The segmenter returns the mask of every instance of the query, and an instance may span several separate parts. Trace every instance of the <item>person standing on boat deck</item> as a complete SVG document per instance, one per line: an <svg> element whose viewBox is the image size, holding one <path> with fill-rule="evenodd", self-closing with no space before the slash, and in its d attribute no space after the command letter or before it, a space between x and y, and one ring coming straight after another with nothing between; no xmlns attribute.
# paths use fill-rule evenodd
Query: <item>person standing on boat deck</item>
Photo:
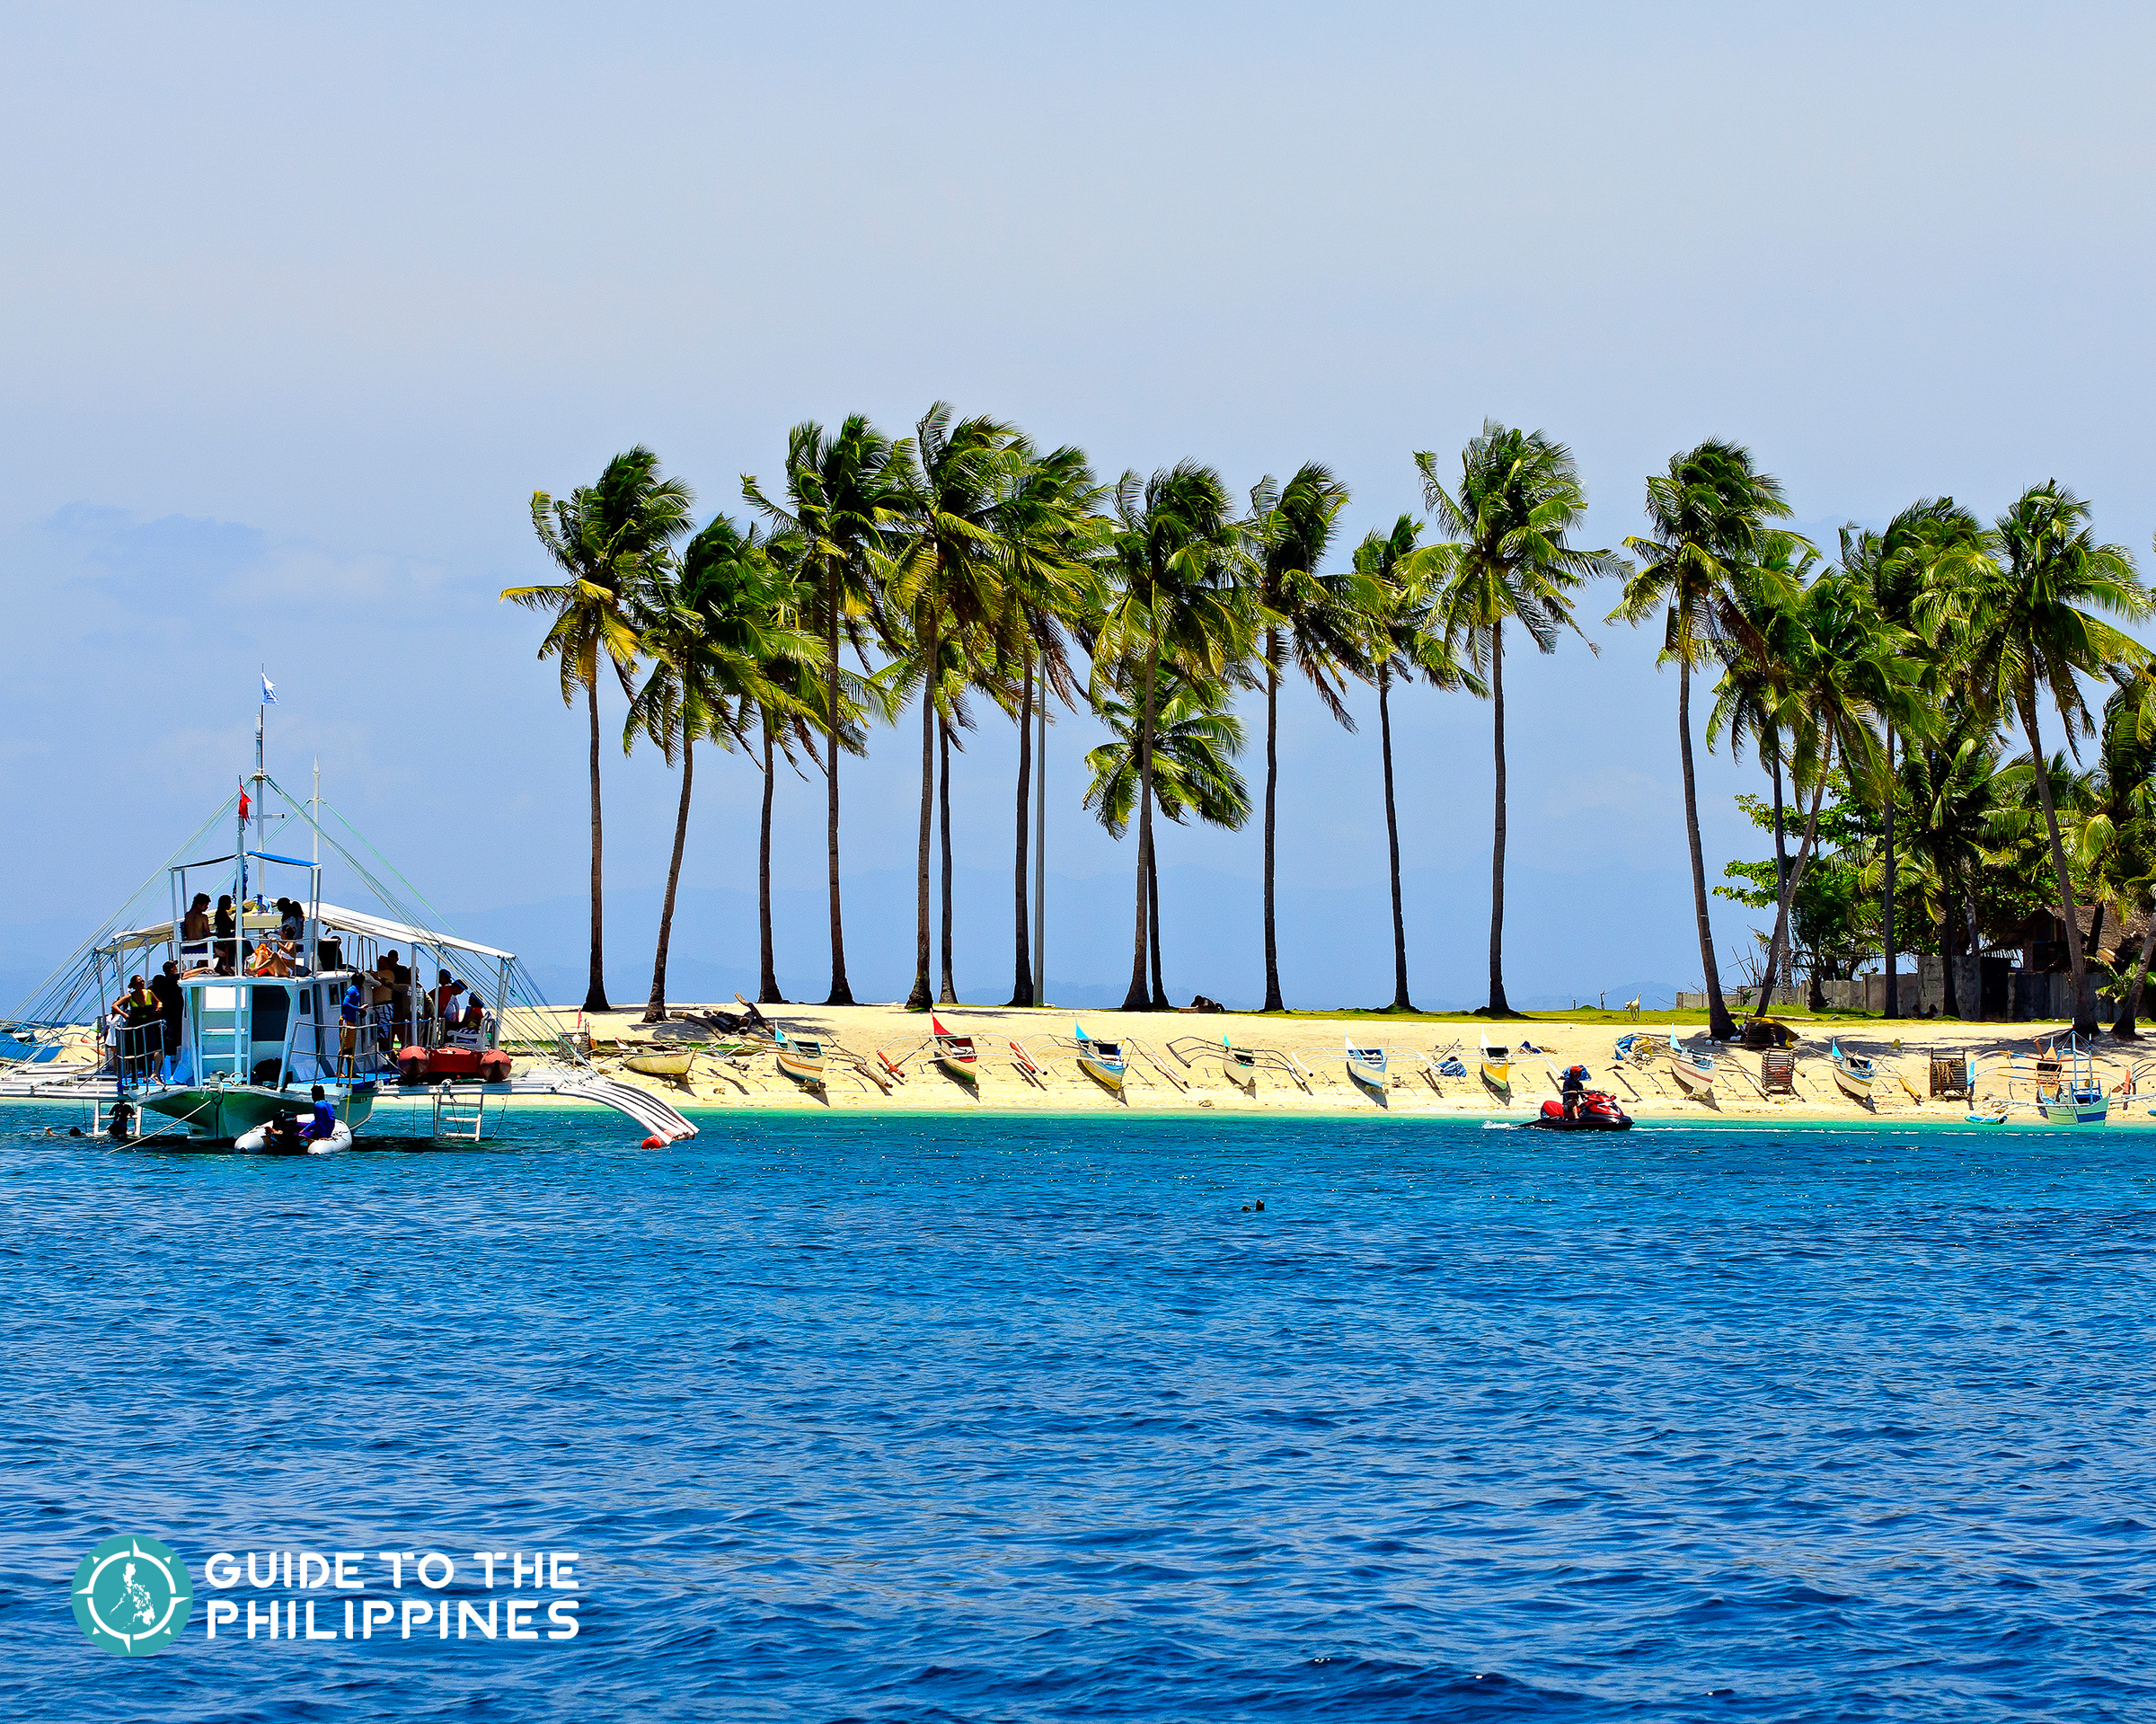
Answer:
<svg viewBox="0 0 2156 1724"><path fill-rule="evenodd" d="M169 1080L174 1067L181 1045L184 1012L183 994L178 980L181 967L176 960L166 960L159 975L151 981L150 989L158 1003L162 1025L163 1076Z"/></svg>
<svg viewBox="0 0 2156 1724"><path fill-rule="evenodd" d="M138 975L129 977L129 987L124 1001L126 1011L126 1045L131 1064L137 1074L146 1074L155 1067L162 1045L163 1010L142 977Z"/></svg>
<svg viewBox="0 0 2156 1724"><path fill-rule="evenodd" d="M367 1013L368 994L356 975L343 994L340 1007L340 1063L347 1071L353 1070L362 1023Z"/></svg>

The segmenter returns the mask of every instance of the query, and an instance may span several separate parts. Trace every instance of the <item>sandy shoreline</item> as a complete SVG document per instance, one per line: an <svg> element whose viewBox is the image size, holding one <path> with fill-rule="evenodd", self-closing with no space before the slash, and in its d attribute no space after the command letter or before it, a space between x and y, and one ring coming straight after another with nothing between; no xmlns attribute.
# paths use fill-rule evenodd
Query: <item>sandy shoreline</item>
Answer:
<svg viewBox="0 0 2156 1724"><path fill-rule="evenodd" d="M834 1051L822 1092L808 1092L778 1071L770 1054L696 1055L686 1083L630 1071L627 1056L686 1051L676 1039L702 1034L688 1024L642 1025L641 1007L591 1020L596 1064L609 1075L665 1096L680 1107L853 1110L1381 1114L1485 1118L1524 1118L1557 1092L1560 1072L1577 1061L1636 1118L1961 1119L1971 1102L1928 1096L1931 1053L1976 1052L1981 1057L1975 1107L2033 1099L2028 1060L2051 1023L1965 1023L1950 1021L1796 1023L1796 1096L1763 1094L1758 1052L1723 1048L1711 1101L1683 1094L1663 1057L1645 1065L1613 1062L1613 1042L1630 1029L1666 1034L1668 1023L1522 1021L1501 1025L1346 1017L1154 1013L959 1006L939 1011L950 1032L975 1037L980 1054L976 1082L960 1082L917 1049L929 1032L926 1016L890 1005L768 1007L767 1015L791 1033L825 1041ZM1124 1042L1130 1074L1118 1097L1080 1071L1067 1045L1074 1014L1094 1038ZM2116 1092L2144 1057L2152 1062L2135 1087L2156 1093L2156 1044L2123 1043L2099 1038L2095 1069L2107 1090ZM1233 1081L1200 1043L1217 1048L1224 1033L1239 1047L1278 1050L1302 1070L1259 1069L1248 1083ZM1877 1064L1869 1107L1840 1092L1828 1059L1828 1037ZM1510 1095L1497 1094L1479 1076L1478 1034L1511 1038L1515 1052ZM1382 1092L1349 1078L1345 1040L1386 1048L1391 1066ZM904 1078L876 1077L878 1048L903 1062ZM1449 1049L1463 1061L1466 1076L1441 1076L1433 1068ZM2149 1101L2113 1101L2112 1122L2143 1115ZM1009 1044L1024 1044L1040 1074L1029 1077ZM835 1056L838 1048L859 1057L865 1071Z"/></svg>

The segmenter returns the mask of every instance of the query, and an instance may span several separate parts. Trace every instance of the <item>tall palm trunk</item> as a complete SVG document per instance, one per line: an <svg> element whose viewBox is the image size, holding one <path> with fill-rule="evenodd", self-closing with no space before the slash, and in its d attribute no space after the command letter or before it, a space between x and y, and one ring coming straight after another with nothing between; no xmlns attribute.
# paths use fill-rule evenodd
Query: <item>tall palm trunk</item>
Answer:
<svg viewBox="0 0 2156 1724"><path fill-rule="evenodd" d="M840 798L838 767L840 753L839 660L838 650L840 599L838 573L835 565L829 572L826 592L826 642L828 657L826 719L830 727L826 764L827 785L827 850L831 967L831 990L826 1004L853 1004L845 968L840 880Z"/></svg>
<svg viewBox="0 0 2156 1724"><path fill-rule="evenodd" d="M774 949L772 912L772 838L775 782L773 729L767 719L763 728L763 764L764 776L759 838L758 873L758 909L760 959L759 1003L777 1003L783 1000L775 979Z"/></svg>
<svg viewBox="0 0 2156 1724"><path fill-rule="evenodd" d="M586 680L589 724L589 779L591 857L590 865L590 946L588 992L583 1009L588 1015L609 1011L603 975L602 819L600 764L600 733L596 701L596 665L593 676Z"/></svg>
<svg viewBox="0 0 2156 1724"><path fill-rule="evenodd" d="M1014 880L1015 917L1015 960L1013 994L1008 1003L1010 1007L1029 1007L1038 1003L1033 997L1027 874L1028 858L1028 818L1031 788L1031 724L1034 668L1029 647L1024 660L1018 730L1020 746L1017 780Z"/></svg>
<svg viewBox="0 0 2156 1724"><path fill-rule="evenodd" d="M1505 703L1502 666L1503 656L1502 617L1492 625L1491 646L1495 782L1492 865L1492 894L1489 958L1489 998L1484 1012L1493 1017L1513 1016L1503 986L1502 947L1507 839L1507 774L1505 733Z"/></svg>
<svg viewBox="0 0 2156 1724"><path fill-rule="evenodd" d="M1277 721L1280 641L1277 627L1267 631L1265 651L1267 672L1266 780L1263 826L1262 887L1265 988L1264 1011L1274 1012L1285 1010L1278 973L1276 915L1276 797L1277 771Z"/></svg>
<svg viewBox="0 0 2156 1724"><path fill-rule="evenodd" d="M939 782L941 864L940 1003L957 1004L953 971L953 862L950 828L950 744L949 722L940 715L937 721L941 764Z"/></svg>
<svg viewBox="0 0 2156 1724"><path fill-rule="evenodd" d="M1150 944L1152 1008L1156 1011L1171 1010L1162 977L1162 954L1161 933L1160 890L1157 858L1149 837L1146 844L1145 865Z"/></svg>
<svg viewBox="0 0 2156 1724"><path fill-rule="evenodd" d="M2151 905L2150 923L2143 940L2134 978L2128 991L2113 1030L2114 1036L2130 1039L2137 1039L2137 1015L2151 964L2152 954L2156 951L2156 905Z"/></svg>
<svg viewBox="0 0 2156 1724"><path fill-rule="evenodd" d="M1778 907L1788 892L1789 860L1787 856L1783 778L1780 757L1777 751L1769 755L1768 763L1772 789ZM1772 1003L1778 987L1780 972L1771 964L1763 981L1758 1013L1763 1016Z"/></svg>
<svg viewBox="0 0 2156 1724"><path fill-rule="evenodd" d="M1139 862L1136 884L1133 972L1122 1010L1141 1012L1151 1008L1147 961L1149 942L1148 894L1145 868L1151 847L1153 776L1152 749L1158 653L1157 639L1148 650L1139 741Z"/></svg>
<svg viewBox="0 0 2156 1724"><path fill-rule="evenodd" d="M1794 899L1809 861L1825 791L1825 762L1821 761L1820 781L1815 791L1797 857L1778 896L1777 916L1768 950L1768 981L1763 992L1759 1014L1763 1015L1772 998L1773 982L1784 962ZM1818 1008L1818 977L1813 977L1814 1010Z"/></svg>
<svg viewBox="0 0 2156 1724"><path fill-rule="evenodd" d="M1894 770L1895 737L1890 728L1886 736L1888 783L1884 811L1884 843L1883 960L1885 975L1885 1015L1891 1020L1901 1016L1898 996L1897 946L1895 921L1896 874L1895 839L1895 800Z"/></svg>
<svg viewBox="0 0 2156 1724"><path fill-rule="evenodd" d="M671 928L689 818L693 777L693 739L684 732L682 781L668 876L663 899L655 956L651 990L642 1021L649 1024L667 1021L666 981Z"/></svg>
<svg viewBox="0 0 2156 1724"><path fill-rule="evenodd" d="M1689 653L1680 656L1679 711L1681 753L1685 820L1692 878L1695 913L1708 1002L1710 1039L1732 1039L1736 1029L1724 1002L1713 946L1697 808L1696 782L1689 719L1691 668ZM1679 641L1690 640L1689 631L1680 627Z"/></svg>
<svg viewBox="0 0 2156 1724"><path fill-rule="evenodd" d="M1409 987L1399 843L1395 801L1392 752L1389 716L1389 675L1381 667L1377 680L1385 814L1387 828L1395 964L1395 992L1391 1010L1412 1012Z"/></svg>
<svg viewBox="0 0 2156 1724"><path fill-rule="evenodd" d="M1942 968L1943 1012L1946 1017L1962 1019L1956 961L1951 948L1953 915L1951 889L1942 891L1938 939Z"/></svg>
<svg viewBox="0 0 2156 1724"><path fill-rule="evenodd" d="M908 1010L925 1010L932 1003L930 968L932 946L931 900L931 857L935 776L935 680L936 647L932 617L929 622L926 660L928 667L922 685L921 783L919 802L916 865L916 971L906 1004Z"/></svg>
<svg viewBox="0 0 2156 1724"><path fill-rule="evenodd" d="M2093 998L2088 981L2084 952L2069 870L2057 820L2051 782L2040 742L2037 719L2033 700L2024 704L2021 714L2029 743L2040 800L2045 818L2065 928L2075 1001L2073 1032L2078 1037L2093 1036L2097 1027Z"/></svg>

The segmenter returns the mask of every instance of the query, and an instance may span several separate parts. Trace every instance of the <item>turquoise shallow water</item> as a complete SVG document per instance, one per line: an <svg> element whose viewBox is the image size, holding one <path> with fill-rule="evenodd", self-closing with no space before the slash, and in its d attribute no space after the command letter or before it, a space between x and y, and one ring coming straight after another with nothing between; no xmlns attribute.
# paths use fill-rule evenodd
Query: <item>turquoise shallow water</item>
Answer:
<svg viewBox="0 0 2156 1724"><path fill-rule="evenodd" d="M2155 1715L2150 1331L2156 1133L1665 1130L1584 1140L1412 1122L712 1116L695 1142L646 1154L613 1117L526 1111L498 1145L278 1161L104 1151L34 1129L65 1115L0 1112L5 1371L0 1377L0 1632L10 1717L207 1719L2100 1719ZM203 1639L210 1552L358 1550L439 1550L460 1563L450 1593L483 1605L473 1551L576 1550L581 1630L570 1642ZM196 1615L180 1644L143 1660L108 1658L76 1632L66 1594L77 1559L114 1531L161 1536L194 1566Z"/></svg>

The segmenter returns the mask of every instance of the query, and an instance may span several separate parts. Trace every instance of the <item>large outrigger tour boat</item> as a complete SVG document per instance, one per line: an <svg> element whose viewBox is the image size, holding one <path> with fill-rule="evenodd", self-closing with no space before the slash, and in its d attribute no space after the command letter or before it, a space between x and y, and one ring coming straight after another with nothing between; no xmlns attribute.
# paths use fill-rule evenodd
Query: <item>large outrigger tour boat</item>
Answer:
<svg viewBox="0 0 2156 1724"><path fill-rule="evenodd" d="M426 1118L425 1136L479 1139L510 1097L540 1095L593 1102L624 1113L661 1140L694 1136L697 1127L658 1097L596 1073L580 1039L547 1007L516 954L449 934L405 900L419 896L392 868L400 893L325 827L318 779L311 799L296 800L262 769L259 729L257 770L160 870L0 1030L0 1098L84 1101L97 1127L116 1112L124 1136L150 1136L178 1147L229 1147L289 1115L305 1121L322 1100L354 1135L391 1099L405 1118ZM132 975L165 977L158 1017L127 1025L117 1012ZM324 847L380 909L360 911L323 900ZM278 853L304 835L308 856ZM212 921L205 887L225 900ZM463 985L445 990L436 979L446 970ZM336 816L357 845L366 841ZM268 820L280 827L272 851Z"/></svg>

